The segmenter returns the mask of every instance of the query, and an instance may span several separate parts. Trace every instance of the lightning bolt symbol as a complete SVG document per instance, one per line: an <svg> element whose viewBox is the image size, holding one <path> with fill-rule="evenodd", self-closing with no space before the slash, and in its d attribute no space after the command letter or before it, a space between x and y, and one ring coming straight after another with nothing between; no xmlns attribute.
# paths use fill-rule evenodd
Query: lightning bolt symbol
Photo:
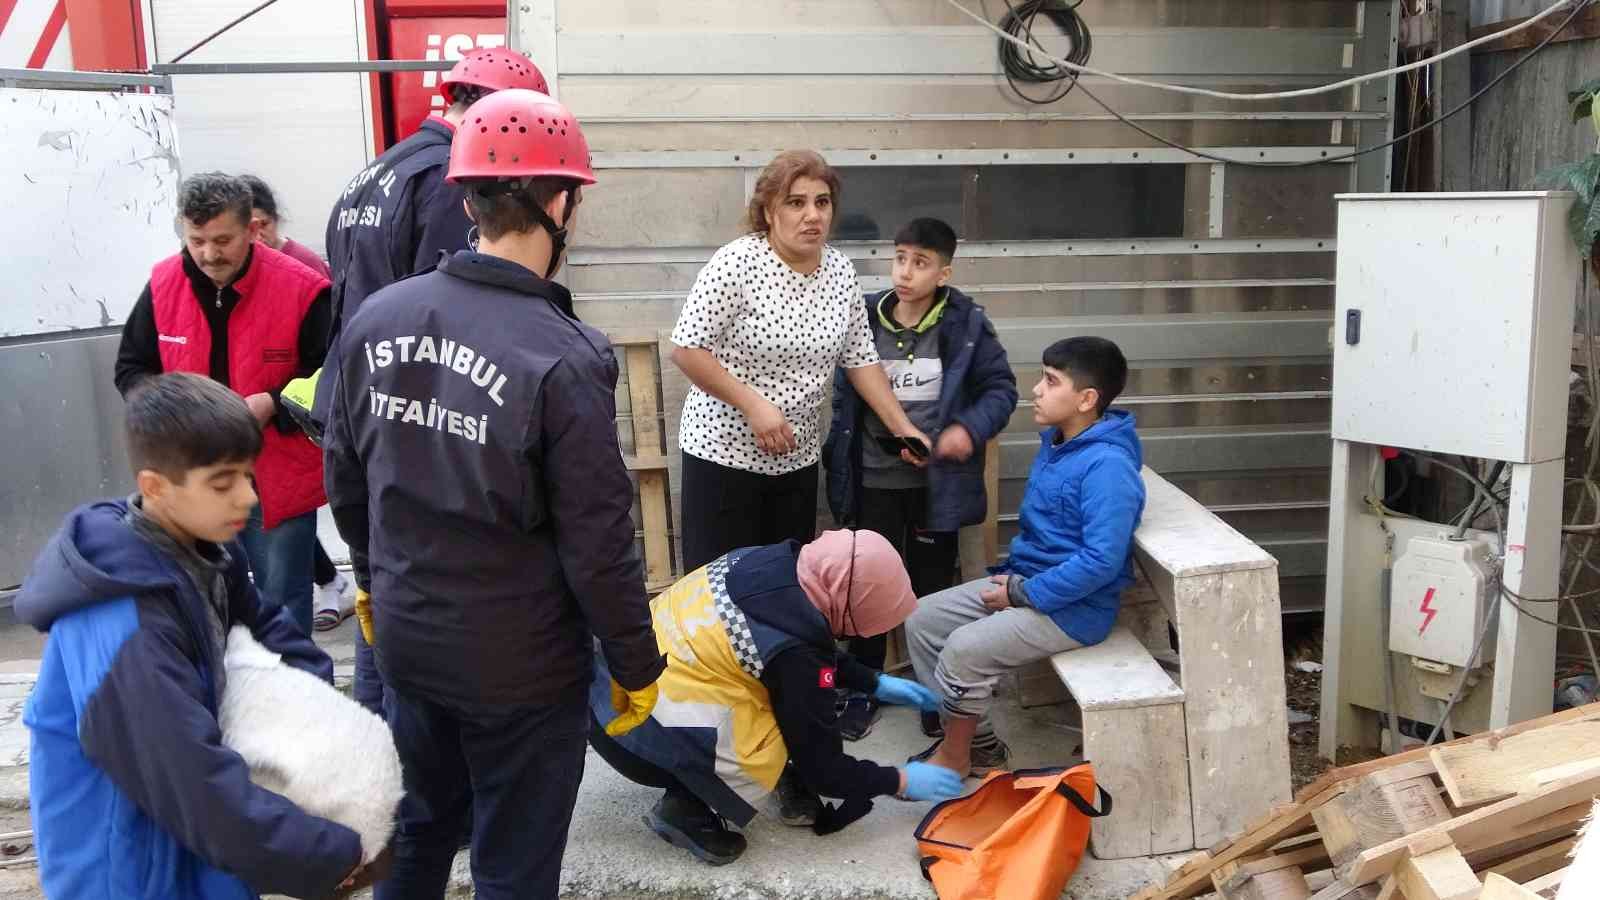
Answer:
<svg viewBox="0 0 1600 900"><path fill-rule="evenodd" d="M1430 606L1435 594L1435 588L1430 587L1427 590L1420 606L1420 611L1424 613L1425 617L1422 624L1419 628L1419 636L1423 633L1439 611Z"/></svg>

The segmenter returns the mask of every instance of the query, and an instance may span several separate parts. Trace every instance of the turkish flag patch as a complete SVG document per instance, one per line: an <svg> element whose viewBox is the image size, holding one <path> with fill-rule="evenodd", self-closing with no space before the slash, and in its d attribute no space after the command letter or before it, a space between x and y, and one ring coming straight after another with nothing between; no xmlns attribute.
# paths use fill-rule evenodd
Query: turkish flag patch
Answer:
<svg viewBox="0 0 1600 900"><path fill-rule="evenodd" d="M826 689L833 689L836 685L836 669L832 667L828 667L819 669L818 682L819 688Z"/></svg>

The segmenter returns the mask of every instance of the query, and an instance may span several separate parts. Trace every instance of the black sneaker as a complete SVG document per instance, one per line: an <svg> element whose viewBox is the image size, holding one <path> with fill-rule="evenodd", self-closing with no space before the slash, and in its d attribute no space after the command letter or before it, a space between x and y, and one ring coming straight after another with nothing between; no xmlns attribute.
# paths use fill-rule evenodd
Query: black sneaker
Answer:
<svg viewBox="0 0 1600 900"><path fill-rule="evenodd" d="M814 824L821 809L821 801L818 795L802 784L792 767L786 767L777 784L777 793L780 807L779 818L786 825L798 827L806 827Z"/></svg>
<svg viewBox="0 0 1600 900"><path fill-rule="evenodd" d="M992 744L974 745L971 750L970 770L963 776L982 777L994 771L1009 768L1009 749L1004 742L995 737ZM923 751L908 758L907 762L926 762L936 753L942 742L942 737Z"/></svg>
<svg viewBox="0 0 1600 900"><path fill-rule="evenodd" d="M863 695L855 695L845 701L839 714L839 726L842 738L849 741L857 741L869 734L880 716L880 703L874 698Z"/></svg>
<svg viewBox="0 0 1600 900"><path fill-rule="evenodd" d="M725 865L738 859L748 846L744 836L726 827L722 819L696 797L680 790L668 790L643 819L645 824L670 844L687 850L698 859L715 866Z"/></svg>
<svg viewBox="0 0 1600 900"><path fill-rule="evenodd" d="M943 730L941 716L937 711L921 711L920 716L921 729L925 736L938 738L943 736Z"/></svg>

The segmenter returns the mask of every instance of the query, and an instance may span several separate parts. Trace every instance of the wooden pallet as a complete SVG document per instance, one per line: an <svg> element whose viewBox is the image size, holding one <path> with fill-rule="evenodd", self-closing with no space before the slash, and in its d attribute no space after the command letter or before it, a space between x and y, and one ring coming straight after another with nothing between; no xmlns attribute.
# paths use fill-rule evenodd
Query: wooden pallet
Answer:
<svg viewBox="0 0 1600 900"><path fill-rule="evenodd" d="M622 353L632 411L628 417L632 429L634 454L625 458L626 468L635 473L638 483L643 534L646 589L652 594L666 589L675 582L677 575L673 562L669 509L670 487L664 428L661 418L661 381L658 369L660 336L654 332L613 332L610 337L613 346Z"/></svg>
<svg viewBox="0 0 1600 900"><path fill-rule="evenodd" d="M1165 883L1134 894L1131 900L1184 900L1212 890L1223 900L1526 900L1530 896L1554 897L1578 831L1600 791L1600 703L1491 732L1331 771L1296 794L1295 802L1281 806L1240 833L1183 864Z"/></svg>

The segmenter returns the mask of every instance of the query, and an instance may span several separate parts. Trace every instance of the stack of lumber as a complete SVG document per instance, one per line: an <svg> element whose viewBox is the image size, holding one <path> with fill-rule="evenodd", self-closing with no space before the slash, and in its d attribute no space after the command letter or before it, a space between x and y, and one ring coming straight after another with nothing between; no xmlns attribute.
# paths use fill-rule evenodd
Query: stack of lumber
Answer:
<svg viewBox="0 0 1600 900"><path fill-rule="evenodd" d="M1164 885L1145 889L1130 900L1179 900L1213 893L1225 900L1525 900L1556 898L1581 829L1600 790L1600 703L1506 728L1331 771L1297 793L1294 803L1277 808L1239 834L1209 849L1179 868ZM1203 787L1196 785L1195 803L1205 803ZM1583 893L1600 899L1600 887Z"/></svg>

